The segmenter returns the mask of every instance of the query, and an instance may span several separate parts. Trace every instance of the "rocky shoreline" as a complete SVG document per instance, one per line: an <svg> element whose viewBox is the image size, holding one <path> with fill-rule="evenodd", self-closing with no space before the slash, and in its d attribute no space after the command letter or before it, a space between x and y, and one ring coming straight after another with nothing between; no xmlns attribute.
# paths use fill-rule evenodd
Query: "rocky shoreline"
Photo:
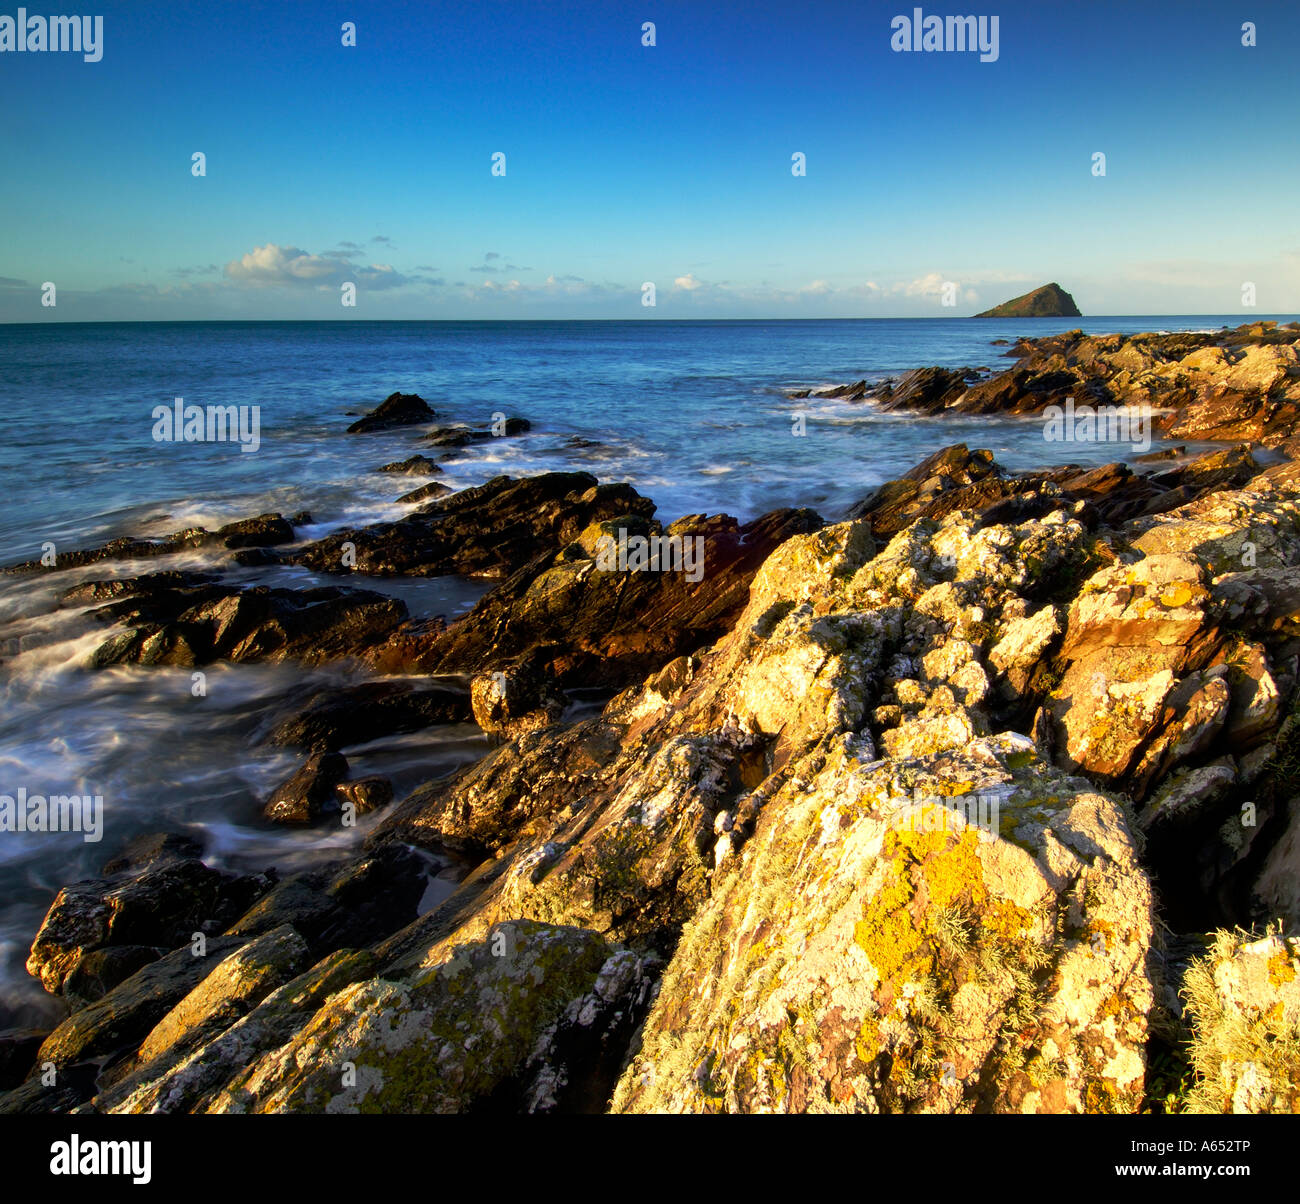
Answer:
<svg viewBox="0 0 1300 1204"><path fill-rule="evenodd" d="M947 446L831 523L808 509L777 510L752 521L693 514L664 527L636 489L575 471L420 494L402 519L300 540L308 516L265 515L223 528L113 544L7 570L35 575L205 548L244 568L285 565L332 577L480 576L496 584L459 619L412 617L398 599L351 583L300 589L231 584L218 573L177 569L70 584L57 603L106 626L90 667L360 662L373 678L320 696L268 726L267 740L302 753L302 765L264 800L266 823L362 826L353 852L304 872L236 874L212 867L189 835L163 832L116 851L99 878L63 887L34 938L27 968L69 1011L52 1031L0 1033L0 1112L456 1112L460 1111L1295 1112L1300 1107L1300 806L1291 787L1300 746L1300 327L1262 323L1212 334L1064 335L1018 342L1004 372L921 368L895 381L797 393L929 413L1038 415L1069 404L1143 409L1160 435L1228 444L1204 454L1010 473L985 450ZM482 760L398 798L385 778L351 776L346 750L378 735L473 721L494 741ZM527 424L504 416L500 431L432 427L437 415L420 397L396 393L349 432L410 427L424 448L519 434ZM608 548L684 548L703 554L699 579L664 564L610 571ZM456 889L427 907L430 868L451 863ZM436 478L436 463L416 454L384 471Z"/></svg>

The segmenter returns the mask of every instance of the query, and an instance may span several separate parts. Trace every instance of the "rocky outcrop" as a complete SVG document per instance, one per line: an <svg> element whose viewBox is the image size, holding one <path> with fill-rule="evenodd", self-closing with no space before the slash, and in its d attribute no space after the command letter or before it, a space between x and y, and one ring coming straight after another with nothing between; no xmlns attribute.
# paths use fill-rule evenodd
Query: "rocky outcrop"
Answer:
<svg viewBox="0 0 1300 1204"><path fill-rule="evenodd" d="M419 395L394 392L378 406L347 427L347 433L366 433L406 426L431 423L438 416Z"/></svg>
<svg viewBox="0 0 1300 1204"><path fill-rule="evenodd" d="M90 654L93 668L124 664L197 666L219 661L242 663L293 659L304 664L318 664L356 655L382 640L408 616L403 602L371 591L332 587L299 590L228 586L197 575L180 574L92 584L72 590L63 601L88 600L100 591L117 599L92 611L94 619L123 627Z"/></svg>
<svg viewBox="0 0 1300 1204"><path fill-rule="evenodd" d="M325 573L357 572L384 575L436 576L451 573L505 578L549 547L557 551L594 522L630 514L650 518L655 505L627 485L602 485L588 473L551 473L519 480L503 476L428 504L396 522L338 531L290 556L291 561Z"/></svg>
<svg viewBox="0 0 1300 1204"><path fill-rule="evenodd" d="M229 549L265 548L293 543L296 538L294 528L310 524L311 516L303 512L286 519L276 512L227 524L213 532L198 526L155 539L119 538L93 549L54 553L50 564L36 559L7 567L4 572L32 572L76 568L105 561L153 558L194 549L222 548Z"/></svg>
<svg viewBox="0 0 1300 1204"><path fill-rule="evenodd" d="M980 318L1082 317L1071 295L1054 282L1040 287L1030 292L975 315Z"/></svg>
<svg viewBox="0 0 1300 1204"><path fill-rule="evenodd" d="M856 396L888 408L934 412L1032 414L1059 406L1058 422L1070 422L1070 431L1060 430L1061 439L1097 442L1099 429L1116 445L1141 444L1148 435L1184 439L1247 441L1295 455L1300 405L1300 324L1267 321L1211 333L1085 335L1081 329L1018 343L1013 367L995 374L928 368L862 389ZM1114 426L1118 434L1109 435L1111 418L1098 407L1129 408L1137 426Z"/></svg>
<svg viewBox="0 0 1300 1204"><path fill-rule="evenodd" d="M364 571L422 574L470 565L501 582L458 621L396 620L345 643L375 668L461 675L338 687L269 717L258 733L310 756L274 801L298 820L382 807L350 856L293 874L234 879L182 841L148 841L105 866L105 879L64 888L33 947L32 971L76 1009L53 1033L14 1048L25 1066L47 1052L60 1068L57 1088L32 1077L0 1098L0 1111L423 1112L485 1111L994 1112L1293 1111L1295 928L1300 922L1300 695L1300 472L1236 446L1209 455L1009 473L986 451L946 447L829 526L807 511L778 511L746 526L719 515L659 527L647 498L578 473L496 481L304 551L321 568L351 542ZM493 739L483 759L389 803L381 779L349 780L342 747L471 715ZM177 625L178 607L222 604L220 581L165 574L79 588L126 622ZM678 536L702 541L703 574L610 564L609 545ZM935 399L983 384L930 373L908 386ZM428 892L434 870L456 879L450 894Z"/></svg>

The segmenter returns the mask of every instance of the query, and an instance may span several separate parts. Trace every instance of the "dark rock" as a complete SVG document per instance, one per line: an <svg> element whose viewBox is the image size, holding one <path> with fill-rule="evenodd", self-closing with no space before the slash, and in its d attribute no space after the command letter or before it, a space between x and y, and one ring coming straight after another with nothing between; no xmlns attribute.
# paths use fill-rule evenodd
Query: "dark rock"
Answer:
<svg viewBox="0 0 1300 1204"><path fill-rule="evenodd" d="M317 752L335 751L346 746L363 744L391 734L421 730L434 725L469 721L471 715L469 698L464 688L450 682L437 684L429 688L418 688L406 682L379 681L317 694L295 715L278 723L269 736L271 743Z"/></svg>
<svg viewBox="0 0 1300 1204"><path fill-rule="evenodd" d="M60 1024L44 1041L37 1055L37 1062L52 1061L58 1066L105 1057L137 1047L155 1025L227 955L245 943L241 938L214 937L207 940L204 954L198 957L187 944L138 971L99 1000L78 1011Z"/></svg>
<svg viewBox="0 0 1300 1204"><path fill-rule="evenodd" d="M346 433L364 433L432 422L436 417L435 413L419 395L396 392L385 399L381 404L348 427Z"/></svg>
<svg viewBox="0 0 1300 1204"><path fill-rule="evenodd" d="M379 472L412 475L437 475L442 473L444 469L424 455L415 454L402 461L391 462L378 469Z"/></svg>
<svg viewBox="0 0 1300 1204"><path fill-rule="evenodd" d="M385 636L407 616L402 602L374 592L333 587L302 590L227 587L202 585L153 590L98 609L94 615L102 620L129 624L130 629L109 639L91 655L92 668L128 663L194 666L221 660L238 662L298 660L312 665L353 655Z"/></svg>
<svg viewBox="0 0 1300 1204"><path fill-rule="evenodd" d="M328 814L335 814L340 810L335 788L347 775L348 763L342 755L335 752L315 754L291 777L275 789L264 807L265 818L276 823L304 824L316 822Z"/></svg>
<svg viewBox="0 0 1300 1204"><path fill-rule="evenodd" d="M18 1086L24 1080L34 1064L37 1051L49 1033L30 1029L11 1029L0 1033L0 1091L8 1091Z"/></svg>
<svg viewBox="0 0 1300 1204"><path fill-rule="evenodd" d="M397 498L398 503L415 503L446 496L454 492L450 486L437 481L426 484Z"/></svg>
<svg viewBox="0 0 1300 1204"><path fill-rule="evenodd" d="M432 576L454 573L505 577L535 557L563 546L591 523L625 514L652 515L655 505L627 485L600 485L588 472L554 473L518 480L502 476L425 505L396 522L337 532L289 556L292 561L324 573L348 572L342 563L342 544L355 544L357 571L382 574Z"/></svg>
<svg viewBox="0 0 1300 1204"><path fill-rule="evenodd" d="M1070 294L1066 292L1053 282L976 315L979 318L1064 317L1078 317L1082 316Z"/></svg>

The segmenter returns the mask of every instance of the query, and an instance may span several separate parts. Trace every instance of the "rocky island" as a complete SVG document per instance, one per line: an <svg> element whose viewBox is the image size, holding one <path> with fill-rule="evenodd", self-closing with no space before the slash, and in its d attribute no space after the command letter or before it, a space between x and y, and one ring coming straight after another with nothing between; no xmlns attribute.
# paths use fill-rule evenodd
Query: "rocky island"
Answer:
<svg viewBox="0 0 1300 1204"><path fill-rule="evenodd" d="M64 885L34 937L27 968L67 1009L53 1029L0 1036L0 1112L1295 1112L1300 1104L1300 596L1300 468L1293 459L1300 406L1300 327L1263 324L1208 335L1064 336L1022 342L999 374L929 368L837 395L884 407L1036 415L1066 399L1154 408L1167 436L1222 442L1210 451L1011 473L988 451L955 442L838 515L779 509L749 522L701 513L662 526L648 497L585 473L549 473L418 500L403 519L302 539L306 516L267 515L214 532L192 529L163 542L128 540L11 572L83 575L57 601L106 626L91 666L350 661L370 666L372 681L327 693L265 734L303 759L267 801L267 824L328 825L363 816L354 848L307 872L231 874L185 833L161 832L114 851L98 878ZM480 760L398 797L383 779L352 778L345 750L381 733L471 721L495 741ZM98 563L214 547L233 564L282 564L339 576L337 587L267 589L167 565L134 578L94 579ZM496 582L467 614L451 621L413 618L401 603L348 580L457 572ZM706 570L695 583L661 564L626 572L601 568L602 540L700 539ZM356 432L431 418L415 395L397 394ZM455 865L455 890L425 907L430 856Z"/></svg>
<svg viewBox="0 0 1300 1204"><path fill-rule="evenodd" d="M1053 281L1030 292L975 315L978 318L1074 317L1082 316L1071 295Z"/></svg>

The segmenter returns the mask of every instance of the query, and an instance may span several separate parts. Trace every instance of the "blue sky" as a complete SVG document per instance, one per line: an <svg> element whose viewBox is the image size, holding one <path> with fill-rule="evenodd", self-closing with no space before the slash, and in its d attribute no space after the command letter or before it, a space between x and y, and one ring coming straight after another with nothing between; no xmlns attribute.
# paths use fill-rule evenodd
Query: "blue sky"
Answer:
<svg viewBox="0 0 1300 1204"><path fill-rule="evenodd" d="M104 28L101 62L66 53L0 53L0 321L232 318L605 318L947 316L970 313L1055 279L1091 314L1230 313L1240 309L1243 282L1256 284L1258 313L1300 311L1300 194L1295 47L1300 44L1300 5L1284 2L969 3L922 6L923 15L997 14L999 56L891 51L891 19L916 7L899 3L728 3L595 0L573 3L105 3L94 0ZM357 284L356 308L341 306L342 283ZM56 283L57 306L40 306L43 282ZM956 308L941 307L943 283L957 284ZM357 46L342 46L342 22L356 22ZM81 12L54 0L28 13ZM655 22L656 46L642 46L642 22ZM1246 20L1257 24L1257 46L1241 45ZM206 177L191 174L192 153L206 155ZM655 284L656 307L641 305L643 282ZM806 155L806 176L791 175L793 153ZM506 175L491 175L493 153L506 154ZM1091 173L1096 151L1106 154L1106 176Z"/></svg>

